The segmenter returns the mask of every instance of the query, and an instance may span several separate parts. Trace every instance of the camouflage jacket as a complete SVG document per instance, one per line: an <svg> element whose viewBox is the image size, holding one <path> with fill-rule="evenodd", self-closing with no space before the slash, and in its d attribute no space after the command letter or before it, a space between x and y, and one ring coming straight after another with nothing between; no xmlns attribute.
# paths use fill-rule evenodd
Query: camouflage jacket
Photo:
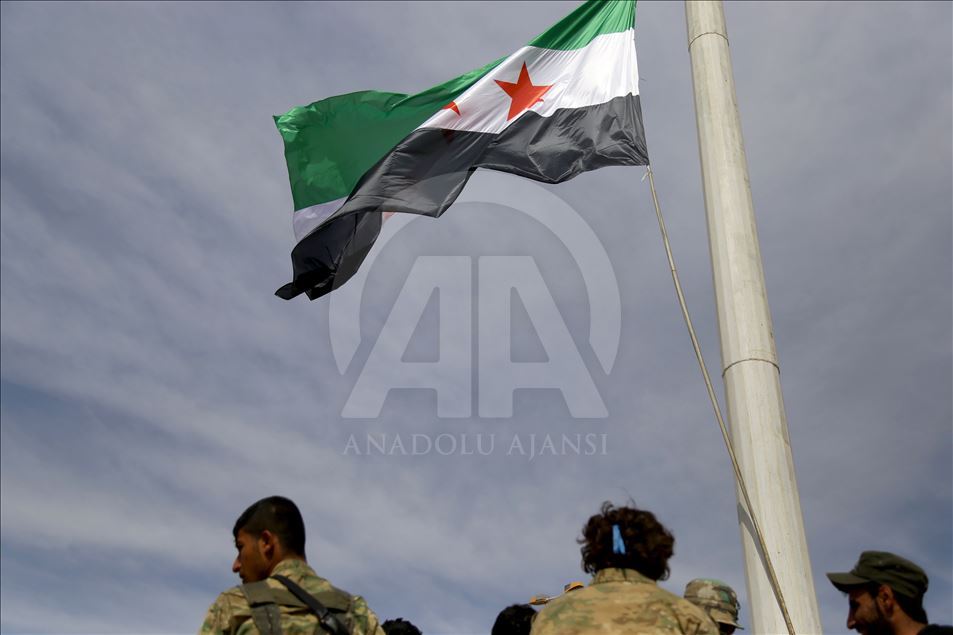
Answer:
<svg viewBox="0 0 953 635"><path fill-rule="evenodd" d="M258 631L253 621L250 607L240 586L236 586L222 593L211 606L199 631L199 635L257 635ZM292 559L280 562L273 571L272 575L284 575L321 600L323 594L339 595L344 593L316 574L305 561ZM351 635L384 635L376 616L369 608L363 598L346 594L350 598L349 609L343 620L350 628ZM316 632L317 618L306 608L280 605L282 631L284 635L312 634ZM284 586L276 580L270 579L266 583L275 589L284 590Z"/></svg>
<svg viewBox="0 0 953 635"><path fill-rule="evenodd" d="M598 571L589 586L561 596L551 602L537 615L532 628L532 635L592 635L596 634L679 635L718 635L719 630L702 609L660 587L650 579L631 569L610 568Z"/></svg>

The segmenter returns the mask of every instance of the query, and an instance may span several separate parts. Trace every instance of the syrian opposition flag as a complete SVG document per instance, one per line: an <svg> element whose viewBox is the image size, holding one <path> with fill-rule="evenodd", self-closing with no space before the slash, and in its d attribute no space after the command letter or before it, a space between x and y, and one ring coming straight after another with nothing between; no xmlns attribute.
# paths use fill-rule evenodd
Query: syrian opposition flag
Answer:
<svg viewBox="0 0 953 635"><path fill-rule="evenodd" d="M635 2L631 0L590 0L514 54L414 95L369 91L340 95L290 110L274 119L283 138L295 209L293 224L298 243L292 252L294 279L275 293L286 300L305 292L313 300L343 284L355 273L379 234L383 219L396 211L439 216L454 202L475 168L501 170L548 183L561 183L583 172L611 165L648 165L648 158L640 107L634 34Z"/></svg>

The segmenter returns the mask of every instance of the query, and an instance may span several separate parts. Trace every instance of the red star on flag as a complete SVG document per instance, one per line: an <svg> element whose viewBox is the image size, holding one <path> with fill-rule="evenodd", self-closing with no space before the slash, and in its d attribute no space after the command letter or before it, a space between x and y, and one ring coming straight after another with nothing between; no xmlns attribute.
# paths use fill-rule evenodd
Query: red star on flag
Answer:
<svg viewBox="0 0 953 635"><path fill-rule="evenodd" d="M542 97L553 85L533 85L524 61L516 83L495 80L502 90L506 92L512 99L507 117L508 121L535 104L542 101Z"/></svg>

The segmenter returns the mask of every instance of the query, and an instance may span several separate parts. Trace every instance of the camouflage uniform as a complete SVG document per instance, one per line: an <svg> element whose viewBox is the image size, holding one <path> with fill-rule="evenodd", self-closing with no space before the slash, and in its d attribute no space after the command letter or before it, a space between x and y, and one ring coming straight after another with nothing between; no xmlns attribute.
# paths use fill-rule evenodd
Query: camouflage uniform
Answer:
<svg viewBox="0 0 953 635"><path fill-rule="evenodd" d="M360 596L352 596L336 588L328 581L318 576L304 560L288 559L275 566L272 575L283 575L298 584L329 608L346 607L346 613L341 616L351 635L384 635L377 618ZM253 621L250 607L240 586L236 586L220 594L208 611L198 635L257 635L258 631ZM292 635L321 633L323 629L316 630L317 617L299 603L289 605L280 603L282 633ZM283 595L287 594L285 587L278 580L268 579L267 584Z"/></svg>
<svg viewBox="0 0 953 635"><path fill-rule="evenodd" d="M701 609L658 586L654 581L632 569L609 568L597 571L590 586L564 595L550 602L539 614L533 623L532 635L591 635L604 633L650 635L718 635L718 628Z"/></svg>

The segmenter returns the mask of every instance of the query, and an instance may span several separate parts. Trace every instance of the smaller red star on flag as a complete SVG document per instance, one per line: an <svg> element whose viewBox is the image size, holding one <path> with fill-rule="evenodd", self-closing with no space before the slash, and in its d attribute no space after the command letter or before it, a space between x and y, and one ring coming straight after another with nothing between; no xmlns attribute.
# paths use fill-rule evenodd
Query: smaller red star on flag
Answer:
<svg viewBox="0 0 953 635"><path fill-rule="evenodd" d="M542 97L553 85L533 85L524 61L516 83L495 80L502 90L506 92L512 99L507 117L508 121L535 104L542 101Z"/></svg>

